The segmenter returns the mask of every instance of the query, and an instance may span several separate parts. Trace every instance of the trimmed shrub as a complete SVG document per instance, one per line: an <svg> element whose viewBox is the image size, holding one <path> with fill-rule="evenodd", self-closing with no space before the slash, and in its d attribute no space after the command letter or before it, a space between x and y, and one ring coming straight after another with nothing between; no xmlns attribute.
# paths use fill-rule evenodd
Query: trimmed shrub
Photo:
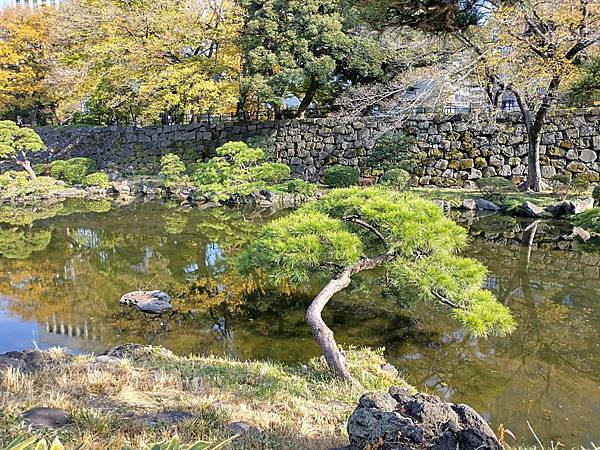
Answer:
<svg viewBox="0 0 600 450"><path fill-rule="evenodd" d="M482 178L476 181L477 186L484 197L486 197L489 195L494 195L498 193L516 192L517 188L511 181L501 177L488 177L486 178Z"/></svg>
<svg viewBox="0 0 600 450"><path fill-rule="evenodd" d="M387 171L382 175L379 181L380 184L393 189L400 191L406 189L411 176L407 171L399 168L395 168Z"/></svg>
<svg viewBox="0 0 600 450"><path fill-rule="evenodd" d="M49 165L49 173L53 178L60 179L63 177L64 169L65 169L67 165L67 161L65 160L54 160L56 161L52 161Z"/></svg>
<svg viewBox="0 0 600 450"><path fill-rule="evenodd" d="M315 194L317 190L317 185L313 183L309 183L300 179L293 179L288 182L287 187L287 192L290 193L298 194L306 196L311 196Z"/></svg>
<svg viewBox="0 0 600 450"><path fill-rule="evenodd" d="M572 192L571 183L571 176L564 174L560 174L554 176L550 178L551 182L552 192L559 200L563 200L570 196Z"/></svg>
<svg viewBox="0 0 600 450"><path fill-rule="evenodd" d="M168 187L173 186L183 181L183 177L186 171L186 168L184 164L181 160L179 156L171 153L163 156L160 161L161 165L160 175L161 175L165 178L164 185Z"/></svg>
<svg viewBox="0 0 600 450"><path fill-rule="evenodd" d="M291 175L291 171L290 167L282 163L267 163L251 168L251 176L257 180L270 184L277 184L289 179Z"/></svg>
<svg viewBox="0 0 600 450"><path fill-rule="evenodd" d="M76 157L66 160L66 161L68 165L77 165L84 166L88 172L88 173L92 171L96 170L96 163L92 160L90 158L80 157Z"/></svg>
<svg viewBox="0 0 600 450"><path fill-rule="evenodd" d="M73 164L68 163L65 167L63 171L62 177L67 183L72 184L82 184L85 177L87 175L88 169L86 165L77 163Z"/></svg>
<svg viewBox="0 0 600 450"><path fill-rule="evenodd" d="M105 189L109 188L109 179L107 174L102 172L96 172L89 174L84 178L83 183L86 186L92 186L99 187Z"/></svg>
<svg viewBox="0 0 600 450"><path fill-rule="evenodd" d="M341 187L348 187L358 185L360 180L360 174L358 168L347 166L335 165L325 170L324 175L324 184L330 187L336 188Z"/></svg>
<svg viewBox="0 0 600 450"><path fill-rule="evenodd" d="M95 169L96 165L94 161L88 158L82 157L77 157L66 160L56 160L50 163L48 167L48 171L50 176L57 179L61 179L71 184L82 184L86 175L91 171Z"/></svg>

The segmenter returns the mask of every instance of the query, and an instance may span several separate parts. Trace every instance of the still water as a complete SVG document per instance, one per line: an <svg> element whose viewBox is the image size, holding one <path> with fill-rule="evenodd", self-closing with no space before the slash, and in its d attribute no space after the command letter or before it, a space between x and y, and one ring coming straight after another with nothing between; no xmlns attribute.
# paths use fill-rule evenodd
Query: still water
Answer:
<svg viewBox="0 0 600 450"><path fill-rule="evenodd" d="M10 223L0 223L0 352L25 348L63 346L74 352L98 352L126 341L162 345L178 353L226 354L243 359L262 357L296 364L320 353L303 321L304 310L319 284L290 292L270 288L259 280L240 280L232 269L232 258L265 222L283 213L213 209L204 211L175 209L157 203L131 206L51 217L47 214L22 215L5 217ZM564 252L494 244L484 239L474 239L467 253L485 263L491 271L486 285L512 310L519 324L517 331L507 338L476 339L468 335L441 311L432 306L415 304L408 309L377 290L368 276L357 280L349 291L338 296L326 309L325 319L332 326L340 343L385 348L387 357L414 386L453 401L471 404L496 428L502 423L523 442L533 443L527 420L544 442L559 441L569 447L600 440L600 253ZM140 313L117 304L122 293L137 289L162 289L174 295L177 313L161 321L144 318Z"/></svg>

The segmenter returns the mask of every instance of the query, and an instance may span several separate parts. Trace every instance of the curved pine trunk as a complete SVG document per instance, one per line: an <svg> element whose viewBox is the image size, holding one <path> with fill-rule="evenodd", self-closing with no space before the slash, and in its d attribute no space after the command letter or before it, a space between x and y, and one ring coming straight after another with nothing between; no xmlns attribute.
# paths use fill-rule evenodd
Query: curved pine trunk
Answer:
<svg viewBox="0 0 600 450"><path fill-rule="evenodd" d="M326 324L322 318L322 311L333 295L347 287L351 281L351 276L347 268L339 277L331 280L319 294L315 298L309 307L306 314L306 321L315 339L320 346L328 366L340 377L347 380L352 380L352 376L347 366L345 357L342 354L335 341L333 331Z"/></svg>
<svg viewBox="0 0 600 450"><path fill-rule="evenodd" d="M353 275L364 270L372 269L378 267L392 259L395 256L389 252L375 258L365 258L348 267L337 277L329 281L329 282L315 298L308 308L306 315L306 321L315 339L320 346L328 366L341 378L350 381L354 380L347 366L346 359L339 349L335 340L333 331L329 328L322 318L322 311L332 297L337 293L349 286Z"/></svg>
<svg viewBox="0 0 600 450"><path fill-rule="evenodd" d="M31 164L29 160L25 160L23 161L17 161L18 164L27 172L29 176L32 180L36 180L37 176L31 166Z"/></svg>

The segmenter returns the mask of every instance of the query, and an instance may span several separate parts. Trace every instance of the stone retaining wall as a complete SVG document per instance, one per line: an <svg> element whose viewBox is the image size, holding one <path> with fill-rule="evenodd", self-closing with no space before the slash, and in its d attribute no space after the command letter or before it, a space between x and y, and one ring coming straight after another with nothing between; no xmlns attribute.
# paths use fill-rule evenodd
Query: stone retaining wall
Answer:
<svg viewBox="0 0 600 450"><path fill-rule="evenodd" d="M275 155L277 159L291 165L294 176L317 182L327 167L336 164L359 166L364 173L366 156L376 139L392 125L384 120L328 118L307 120L227 122L137 128L131 127L81 127L41 128L37 130L50 150L38 156L38 161L77 156L85 156L95 159L102 168L132 168L138 172L155 173L161 156L172 151L188 162L210 156L219 145L232 140L243 140L256 135L272 136L275 140ZM527 136L517 114L509 114L492 118L482 115L429 116L421 115L406 120L400 127L404 133L415 138L414 151L419 163L414 172L416 182L421 185L464 186L481 177L501 176L521 182L527 171ZM600 109L561 111L554 114L546 124L541 147L543 176L548 178L558 173L568 173L575 175L588 171L592 180L600 180Z"/></svg>

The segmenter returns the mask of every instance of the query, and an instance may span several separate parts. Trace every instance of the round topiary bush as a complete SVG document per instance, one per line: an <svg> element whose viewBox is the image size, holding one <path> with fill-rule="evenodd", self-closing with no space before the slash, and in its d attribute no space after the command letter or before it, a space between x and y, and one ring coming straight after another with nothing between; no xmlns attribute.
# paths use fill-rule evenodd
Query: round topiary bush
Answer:
<svg viewBox="0 0 600 450"><path fill-rule="evenodd" d="M88 170L87 166L85 164L77 163L72 164L68 163L65 167L63 171L62 177L67 183L72 184L82 184L84 179L87 174Z"/></svg>
<svg viewBox="0 0 600 450"><path fill-rule="evenodd" d="M59 179L63 177L64 169L65 169L67 165L67 161L63 160L54 160L56 161L52 161L49 165L49 172L50 176L54 178Z"/></svg>
<svg viewBox="0 0 600 450"><path fill-rule="evenodd" d="M161 167L160 174L164 179L164 185L168 187L174 186L183 181L186 168L179 156L171 153L170 153L163 156L160 161Z"/></svg>
<svg viewBox="0 0 600 450"><path fill-rule="evenodd" d="M96 164L92 159L84 157L74 157L76 158L71 158L66 161L68 165L72 165L85 166L85 167L88 172L88 173L93 171L96 170Z"/></svg>
<svg viewBox="0 0 600 450"><path fill-rule="evenodd" d="M360 178L360 174L358 168L347 166L335 165L325 170L324 175L324 184L330 187L336 188L343 187L351 187L359 184Z"/></svg>
<svg viewBox="0 0 600 450"><path fill-rule="evenodd" d="M380 178L379 183L384 186L400 191L405 190L407 186L410 179L410 174L406 171L402 169L397 168L395 169L391 169L385 172Z"/></svg>
<svg viewBox="0 0 600 450"><path fill-rule="evenodd" d="M317 190L317 185L313 183L309 183L304 181L300 179L293 179L288 182L287 187L287 192L290 193L298 194L307 196L311 196L315 194Z"/></svg>
<svg viewBox="0 0 600 450"><path fill-rule="evenodd" d="M83 183L86 186L93 186L105 189L109 188L109 179L107 174L102 172L96 172L89 174L84 178Z"/></svg>
<svg viewBox="0 0 600 450"><path fill-rule="evenodd" d="M269 184L277 184L289 179L291 175L291 171L290 167L282 163L267 163L254 167L251 171L252 177L259 181L262 181Z"/></svg>

